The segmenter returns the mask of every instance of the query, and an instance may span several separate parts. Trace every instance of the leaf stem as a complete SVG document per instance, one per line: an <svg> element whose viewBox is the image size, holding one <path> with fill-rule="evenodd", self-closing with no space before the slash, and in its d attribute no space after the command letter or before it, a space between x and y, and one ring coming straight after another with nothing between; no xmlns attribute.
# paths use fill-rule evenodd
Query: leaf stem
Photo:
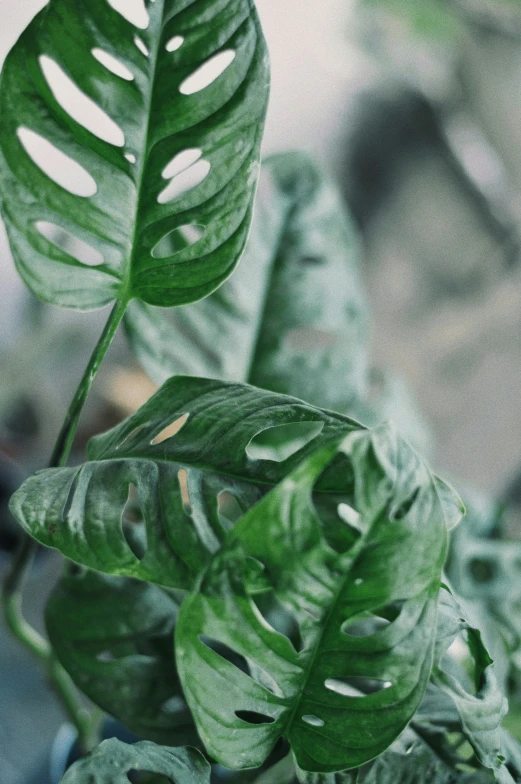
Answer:
<svg viewBox="0 0 521 784"><path fill-rule="evenodd" d="M68 715L77 728L79 741L84 752L93 747L92 722L88 713L79 699L75 686L67 673L57 660L49 643L24 619L22 607L22 592L28 574L31 568L38 545L32 538L25 534L4 581L2 595L5 620L13 635L34 655L43 661L48 669L50 679ZM66 465L72 446L82 411L94 380L128 306L128 302L123 300L116 303L94 350L72 401L57 439L49 464L50 469Z"/></svg>

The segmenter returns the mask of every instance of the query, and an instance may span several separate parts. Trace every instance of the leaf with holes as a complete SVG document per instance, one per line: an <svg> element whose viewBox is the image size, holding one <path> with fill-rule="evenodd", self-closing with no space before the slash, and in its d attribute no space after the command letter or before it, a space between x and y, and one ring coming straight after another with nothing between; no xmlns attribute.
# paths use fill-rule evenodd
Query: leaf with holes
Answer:
<svg viewBox="0 0 521 784"><path fill-rule="evenodd" d="M128 774L134 771L141 771L159 774L166 777L174 784L210 784L210 766L199 752L193 749L177 749L167 748L145 741L130 746L114 739L103 742L92 752L72 766L62 779L62 784L126 784L130 781Z"/></svg>
<svg viewBox="0 0 521 784"><path fill-rule="evenodd" d="M138 737L167 745L197 744L198 740L191 715L184 700L173 662L173 637L178 608L177 602L157 586L125 578L110 577L72 567L53 591L46 608L46 627L54 652L76 684L93 702L119 721Z"/></svg>
<svg viewBox="0 0 521 784"><path fill-rule="evenodd" d="M307 772L332 772L359 767L385 751L408 724L422 700L432 669L441 572L447 551L447 521L453 517L457 500L439 492L437 481L409 445L389 425L375 430L352 433L339 448L337 440L315 451L235 525L221 550L213 557L198 587L182 605L177 628L177 660L183 688L207 751L230 768L247 768L261 764L281 737L288 739L300 767ZM313 489L341 453L347 486L351 484L349 527L356 533L353 544L341 553L327 543L313 499ZM273 593L299 625L301 644L296 646L269 623L255 594L262 589Z"/></svg>
<svg viewBox="0 0 521 784"><path fill-rule="evenodd" d="M505 758L502 747L501 723L508 710L507 702L497 685L492 660L482 641L480 632L469 625L463 609L449 592L444 591L444 600L441 605L440 628L443 632L439 636L432 682L453 700L457 710L463 730L479 761L483 766L494 771L500 781L513 781L503 765ZM469 677L467 670L469 663L473 669L473 678ZM447 649L450 656L445 656Z"/></svg>
<svg viewBox="0 0 521 784"><path fill-rule="evenodd" d="M269 71L266 47L252 0L147 0L136 17L131 7L113 0L51 1L32 21L6 59L0 81L0 178L2 185L2 210L17 267L27 285L39 297L54 304L81 309L97 308L117 299L125 303L133 299L168 307L198 300L214 291L232 272L242 252L250 224L268 92Z"/></svg>
<svg viewBox="0 0 521 784"><path fill-rule="evenodd" d="M28 479L11 500L11 509L25 530L44 545L57 548L71 560L101 572L144 579L171 588L190 589L212 554L217 550L232 524L295 466L300 459L328 441L334 434L347 434L361 427L346 417L321 410L290 397L268 393L251 387L201 379L174 377L133 416L109 432L91 440L88 450L90 461L81 466L43 470ZM341 461L334 463L317 488L325 494L342 493L350 485ZM279 435L276 455L257 442L261 434L276 431ZM286 440L282 445L280 432Z"/></svg>

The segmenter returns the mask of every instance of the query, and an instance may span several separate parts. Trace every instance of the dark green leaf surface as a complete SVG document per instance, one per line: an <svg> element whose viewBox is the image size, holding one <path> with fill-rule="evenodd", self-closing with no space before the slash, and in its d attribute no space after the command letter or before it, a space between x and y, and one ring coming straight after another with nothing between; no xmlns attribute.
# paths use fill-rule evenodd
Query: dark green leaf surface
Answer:
<svg viewBox="0 0 521 784"><path fill-rule="evenodd" d="M84 309L100 307L117 298L126 302L134 298L157 305L170 306L195 301L215 290L231 273L242 252L248 232L259 165L259 152L267 101L269 72L266 48L252 0L147 0L140 30L103 0L52 0L31 23L6 59L0 82L0 170L3 214L16 264L25 282L37 296L53 304ZM215 56L231 57L235 58L215 80L201 89L189 79ZM201 166L210 172L197 186L184 188L176 179L177 197L165 201L169 179L202 173Z"/></svg>
<svg viewBox="0 0 521 784"><path fill-rule="evenodd" d="M348 459L346 474L353 474L354 484L349 502L351 522L359 536L347 551L337 552L327 542L311 495L316 482L338 455L338 444L329 444L308 457L276 488L243 517L231 531L223 548L214 556L196 591L183 603L177 629L177 660L184 691L202 738L210 754L229 767L246 768L262 764L279 738L287 737L301 769L320 773L359 767L385 751L408 724L422 700L430 676L433 658L440 578L447 547L447 524L458 504L453 498L446 509L433 476L411 448L389 427L351 434L340 450ZM299 650L268 623L250 593L269 589L298 623L302 645ZM374 625L368 633L356 631L360 622ZM226 659L222 645L230 652ZM244 666L238 669L237 656Z"/></svg>
<svg viewBox="0 0 521 784"><path fill-rule="evenodd" d="M166 384L138 413L104 435L94 438L88 447L90 462L78 467L44 470L29 478L11 500L13 512L26 531L43 544L57 548L70 559L101 572L144 579L169 587L189 589L212 553L218 549L229 525L220 512L219 501L226 492L235 500L239 516L262 496L263 492L281 480L306 455L338 434L346 434L361 427L345 417L315 408L290 397L269 393L250 387L200 379L176 377ZM267 429L292 423L311 423L316 435L308 444L295 446L295 453L281 462L249 456L247 450L253 438ZM131 488L143 516L143 552L136 554L125 537L123 522ZM351 480L339 462L324 477L318 488L326 492L345 493ZM179 432L159 443L152 442L168 434L163 431L174 423Z"/></svg>
<svg viewBox="0 0 521 784"><path fill-rule="evenodd" d="M337 190L308 157L298 152L273 156L264 162L251 233L240 267L230 280L208 299L188 308L164 311L134 303L128 311L126 323L131 342L147 372L159 383L178 373L251 383L259 387L297 396L316 405L339 411L349 411L355 402L366 395L368 354L367 309L361 281L359 238Z"/></svg>
<svg viewBox="0 0 521 784"><path fill-rule="evenodd" d="M102 742L95 750L72 766L62 779L62 784L129 784L128 774L132 771L144 771L158 774L168 777L173 784L210 784L210 766L198 751L191 749L169 749L146 741L133 745L128 745L114 739Z"/></svg>
<svg viewBox="0 0 521 784"><path fill-rule="evenodd" d="M46 627L54 652L76 684L93 702L118 720L139 738L167 745L197 744L198 740L190 713L184 700L173 661L173 636L178 607L177 602L156 586L126 578L116 578L72 567L52 593L46 609Z"/></svg>

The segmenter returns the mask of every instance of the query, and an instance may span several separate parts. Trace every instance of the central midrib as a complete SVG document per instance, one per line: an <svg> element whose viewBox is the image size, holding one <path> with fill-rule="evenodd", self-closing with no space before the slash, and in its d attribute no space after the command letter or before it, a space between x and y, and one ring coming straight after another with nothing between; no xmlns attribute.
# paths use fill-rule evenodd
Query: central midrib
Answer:
<svg viewBox="0 0 521 784"><path fill-rule="evenodd" d="M141 207L143 187L148 160L148 151L151 126L151 116L157 67L162 36L165 0L155 0L154 4L150 3L148 9L150 22L147 30L151 31L153 27L153 17L156 13L159 20L156 24L159 29L157 35L149 35L149 83L150 89L145 109L146 113L146 125L143 138L143 145L136 186L136 206L134 215L132 239L127 264L122 279L123 285L121 299L129 303L133 298L131 287L132 281L132 274L135 261L139 223L139 216Z"/></svg>

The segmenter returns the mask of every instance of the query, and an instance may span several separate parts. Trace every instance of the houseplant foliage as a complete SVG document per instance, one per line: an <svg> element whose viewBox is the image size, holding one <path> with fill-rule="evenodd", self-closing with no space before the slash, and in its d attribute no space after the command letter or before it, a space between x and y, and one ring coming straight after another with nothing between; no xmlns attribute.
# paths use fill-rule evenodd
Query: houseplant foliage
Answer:
<svg viewBox="0 0 521 784"><path fill-rule="evenodd" d="M27 28L6 61L0 84L0 169L3 213L17 267L31 291L49 303L80 309L115 304L68 412L48 468L30 477L14 495L10 507L28 536L5 582L4 603L9 627L44 663L77 729L84 755L63 777L64 784L122 781L200 783L214 779L264 784L343 784L513 782L521 773L519 748L500 726L507 707L484 642L443 575L451 533L465 511L456 493L433 473L408 440L422 444L420 421L394 397L372 391L356 236L333 186L301 155L276 156L266 166L252 232L242 267L225 285L244 248L252 214L269 81L266 49L252 0L149 0L133 15L119 2L52 0ZM86 463L69 468L67 460L86 395L123 316L132 346L162 387L137 413L89 443ZM62 552L67 564L45 611L48 639L41 639L22 617L20 588L37 540ZM141 738L133 747L111 740L96 747L95 715L85 717L75 687ZM409 440L390 424L379 424L391 410L404 425ZM65 170L55 155L67 155Z"/></svg>

